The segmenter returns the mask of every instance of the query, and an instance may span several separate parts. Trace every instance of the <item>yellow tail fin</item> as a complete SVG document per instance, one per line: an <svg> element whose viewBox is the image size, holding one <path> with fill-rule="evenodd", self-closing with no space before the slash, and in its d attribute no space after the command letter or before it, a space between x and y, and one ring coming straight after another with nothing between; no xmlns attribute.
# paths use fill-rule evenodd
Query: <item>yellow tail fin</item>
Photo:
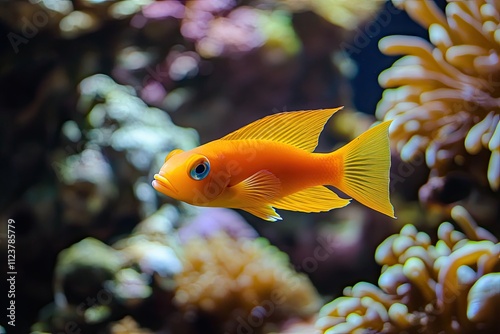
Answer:
<svg viewBox="0 0 500 334"><path fill-rule="evenodd" d="M332 153L335 157L343 159L343 176L333 185L359 202L372 209L394 218L394 210L389 197L389 178L391 161L388 131L391 121L386 121L368 130L338 150Z"/></svg>

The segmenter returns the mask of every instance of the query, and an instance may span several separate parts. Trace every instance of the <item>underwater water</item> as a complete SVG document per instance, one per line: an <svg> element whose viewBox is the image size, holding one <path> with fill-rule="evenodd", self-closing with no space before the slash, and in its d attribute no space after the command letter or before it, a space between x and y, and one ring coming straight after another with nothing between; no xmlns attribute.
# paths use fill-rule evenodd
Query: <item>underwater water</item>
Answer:
<svg viewBox="0 0 500 334"><path fill-rule="evenodd" d="M48 0L20 1L0 1L0 111L0 237L3 275L0 333L184 333L188 334L403 333L500 333L500 277L500 33L500 6L497 1L245 0ZM281 112L331 108L345 106L328 121L319 139L318 152L334 151L381 121L393 120L389 132L391 159L389 190L397 219L392 219L353 200L348 206L318 214L277 209L283 220L270 223L242 210L196 207L160 194L150 185L169 153L176 149L188 150L219 138L258 119Z"/></svg>

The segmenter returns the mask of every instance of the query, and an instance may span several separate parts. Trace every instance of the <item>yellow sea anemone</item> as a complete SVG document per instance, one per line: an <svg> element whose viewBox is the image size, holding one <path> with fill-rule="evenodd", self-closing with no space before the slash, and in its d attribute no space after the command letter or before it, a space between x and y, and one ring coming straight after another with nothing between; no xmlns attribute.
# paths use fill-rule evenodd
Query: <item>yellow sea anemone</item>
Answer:
<svg viewBox="0 0 500 334"><path fill-rule="evenodd" d="M500 186L500 31L500 15L497 1L449 1L444 14L433 1L394 0L395 5L403 9L417 22L429 30L430 43L420 37L404 36L391 36L383 38L379 45L383 53L390 55L406 54L381 74L378 81L386 89L377 107L376 115L382 119L394 119L391 128L391 136L404 161L410 160L420 153L425 153L426 162L433 176L443 176L451 170L460 169L470 172L479 171L478 178L481 183L488 183L493 190L498 190ZM470 157L478 154L478 158Z"/></svg>
<svg viewBox="0 0 500 334"><path fill-rule="evenodd" d="M438 240L434 245L426 233L417 231L413 225L405 225L399 234L388 237L376 250L375 259L383 267L377 286L364 281L344 290L344 295L325 305L320 311L316 326L320 333L364 333L368 329L384 333L453 333L466 333L489 332L500 326L500 320L495 314L495 303L500 299L500 289L496 288L500 279L500 245L493 235L478 226L463 207L455 206L451 213L456 223L460 225L465 234L454 229L453 225L447 222L441 224L438 230Z"/></svg>

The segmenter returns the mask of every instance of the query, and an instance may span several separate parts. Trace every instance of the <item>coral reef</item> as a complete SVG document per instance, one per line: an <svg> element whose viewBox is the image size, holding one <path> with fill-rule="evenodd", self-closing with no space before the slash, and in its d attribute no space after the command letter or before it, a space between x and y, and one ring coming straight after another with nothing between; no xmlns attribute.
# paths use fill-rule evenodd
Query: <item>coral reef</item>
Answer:
<svg viewBox="0 0 500 334"><path fill-rule="evenodd" d="M461 170L471 174L481 184L488 185L495 191L500 188L500 106L498 99L500 92L500 40L497 27L500 22L498 4L488 1L467 1L463 2L449 1L443 14L433 1L403 1L392 2L403 9L417 22L428 30L431 44L422 38L409 36L391 36L383 38L379 44L381 51L389 55L406 54L379 76L379 83L386 89L377 107L376 115L382 120L394 119L391 129L391 138L403 160L409 161L419 154L425 154L425 160L431 171L431 177L442 177L455 170Z"/></svg>
<svg viewBox="0 0 500 334"><path fill-rule="evenodd" d="M172 236L173 225L178 218L175 207L166 204L158 212L139 223L131 235L109 246L93 238L87 238L62 251L58 257L55 271L54 288L54 303L50 305L40 314L39 321L32 326L32 331L56 332L66 330L68 324L83 331L94 332L106 328L109 322L118 321L109 329L118 333L135 330L140 332L133 317L126 317L119 321L125 310L126 314L136 315L147 311L153 317L158 317L158 313L172 308L171 300L174 284L173 277L182 270L182 264L176 250L176 238ZM156 296L162 295L164 299L151 309L152 292L156 290Z"/></svg>
<svg viewBox="0 0 500 334"><path fill-rule="evenodd" d="M115 278L115 274L122 267L122 260L119 252L107 245L93 238L86 238L61 252L58 256L54 281L54 303L46 307L39 315L39 321L32 326L32 331L49 332L56 332L65 330L68 326L85 331L94 331L96 326L112 318L112 310L116 305L116 299L112 298L112 293L106 284Z"/></svg>
<svg viewBox="0 0 500 334"><path fill-rule="evenodd" d="M128 316L127 316L122 319L121 320L111 324L110 333L111 334L152 334L153 332L147 329L139 327L137 323L132 317Z"/></svg>
<svg viewBox="0 0 500 334"><path fill-rule="evenodd" d="M236 239L244 238L251 239L258 237L257 231L248 224L239 214L232 210L224 208L200 207L196 212L195 216L188 218L186 222L179 228L178 232L180 240L183 243L192 238L198 238L200 237L207 238L220 232L224 232L233 238Z"/></svg>
<svg viewBox="0 0 500 334"><path fill-rule="evenodd" d="M319 295L307 277L294 271L290 266L287 256L261 237L236 214L230 211L226 213L226 223L222 218L220 225L209 233L198 225L202 219L198 217L182 229L193 229L179 238L180 231L173 228L180 216L172 205L165 205L156 213L139 223L130 236L121 239L109 246L93 238L87 238L73 245L59 254L55 272L54 297L55 302L40 314L39 322L33 325L32 331L56 332L64 329L69 324L84 331L96 332L108 328L111 333L141 332L150 333L144 328L163 329L195 334L202 325L207 332L237 332L240 328L258 331L271 328L279 328L280 323L292 319L307 319L319 309L320 303ZM234 219L235 224L244 232L234 233L234 228L227 229L229 219ZM225 218L222 209L214 209L217 213L214 217ZM138 321L144 313L148 314L147 320Z"/></svg>
<svg viewBox="0 0 500 334"><path fill-rule="evenodd" d="M376 261L383 267L377 286L365 282L361 282L344 290L344 295L325 305L320 311L316 325L319 333L361 333L367 330L386 333L419 333L423 332L436 333L488 333L500 328L500 322L494 311L500 297L498 286L500 263L500 244L494 236L478 226L463 207L457 205L452 211L452 217L465 233L457 231L449 222L442 223L437 232L439 240L433 245L429 235L423 232L418 232L413 225L407 225L402 228L400 233L389 237L379 245L375 254Z"/></svg>
<svg viewBox="0 0 500 334"><path fill-rule="evenodd" d="M175 11L181 18L181 32L185 38L195 41L196 50L202 57L209 58L224 55L247 53L253 49L265 46L281 49L290 54L294 54L300 49L300 43L294 31L290 25L290 17L285 11L277 11L261 10L257 8L248 6L236 6L236 2L232 1L207 2L193 1L187 1L185 5L181 3L168 3L156 2L147 7L143 11L144 16L148 18L158 17L158 7L162 7L165 12L173 13Z"/></svg>
<svg viewBox="0 0 500 334"><path fill-rule="evenodd" d="M499 137L498 79L498 5L492 1L450 2L442 14L433 1L311 0L133 0L111 1L81 0L0 0L0 32L6 44L0 51L0 211L0 243L5 242L6 221L15 220L17 332L50 333L313 333L315 324L320 332L378 331L383 332L492 332L500 326L494 312L498 309L498 241L474 220L498 235ZM345 105L323 134L317 150L326 151L366 130L375 120L371 101L360 113L352 107L378 92L375 76L387 58L371 53L378 37L406 29L412 23L393 3L429 30L431 44L416 38L388 37L379 44L386 54L407 54L379 78L387 88L378 108L377 118L394 119L391 191L399 220L392 222L354 204L344 209L315 215L284 213L284 224L267 224L229 209L205 208L200 210L168 199L151 189L151 178L172 148L187 149L218 137L270 113ZM337 295L349 284L343 297L324 307L316 324L321 296ZM445 215L451 217L465 233L454 230L448 222L440 226L436 243L430 237ZM409 221L426 232L418 232L411 224L382 244L372 260L376 245L401 228L398 222ZM384 266L378 287L358 280L375 282L381 270L376 261ZM356 56L369 58L356 70ZM357 80L368 83L352 95ZM0 332L10 333L12 328L1 321Z"/></svg>
<svg viewBox="0 0 500 334"><path fill-rule="evenodd" d="M73 225L82 226L92 223L102 213L105 208L110 206L117 197L117 190L112 178L112 171L109 163L99 149L85 149L80 153L63 158L62 162L56 161L52 163L53 169L57 172L61 179L60 200L63 209L62 218L67 225Z"/></svg>
<svg viewBox="0 0 500 334"><path fill-rule="evenodd" d="M27 31L31 34L36 34L40 32L46 32L65 39L73 39L99 30L107 23L114 20L121 20L129 18L144 7L155 0L130 0L115 2L105 2L60 0L56 1L48 0L41 0L39 1L17 3L13 2L6 2L2 4L3 9L0 14L0 19L9 25L14 29L22 32ZM12 35L8 35L9 41L13 41L20 47L27 42L26 38L31 36L16 36ZM26 18L32 19L26 23Z"/></svg>
<svg viewBox="0 0 500 334"><path fill-rule="evenodd" d="M378 10L382 6L383 2L377 1L363 0L355 2L344 0L334 0L336 1L322 0L313 1L305 0L278 0L294 11L300 11L311 10L331 23L349 30L354 29L366 20L374 15Z"/></svg>
<svg viewBox="0 0 500 334"><path fill-rule="evenodd" d="M80 112L86 115L87 125L81 128L75 125L71 127L73 131L63 131L64 135L71 144L76 145L76 149L82 149L106 151L108 159L112 162L119 160L127 161L128 165L114 173L122 187L126 184L133 188L139 203L143 216L149 216L157 210L156 194L150 186L150 181L143 176L145 172L153 173L163 162L164 158L168 152L175 148L190 149L198 144L198 135L194 130L176 126L165 112L159 109L147 106L136 94L132 88L118 84L109 77L104 75L94 75L83 80L80 84L80 97L78 101L78 108ZM73 168L59 168L55 170L64 176L66 171L75 172ZM76 140L71 141L72 133L76 134ZM67 162L62 164L63 167L71 167ZM71 155L66 161L76 159ZM111 192L111 187L104 187ZM68 121L63 127L68 124L73 124Z"/></svg>
<svg viewBox="0 0 500 334"><path fill-rule="evenodd" d="M184 270L174 277L177 284L174 299L175 304L186 314L191 314L197 319L209 318L212 323L205 321L205 326L218 326L217 332L261 331L266 324L296 317L308 317L318 310L319 296L305 275L297 273L289 267L287 255L281 252L263 238L251 239L243 238L235 239L222 231L215 235L190 239L183 246Z"/></svg>

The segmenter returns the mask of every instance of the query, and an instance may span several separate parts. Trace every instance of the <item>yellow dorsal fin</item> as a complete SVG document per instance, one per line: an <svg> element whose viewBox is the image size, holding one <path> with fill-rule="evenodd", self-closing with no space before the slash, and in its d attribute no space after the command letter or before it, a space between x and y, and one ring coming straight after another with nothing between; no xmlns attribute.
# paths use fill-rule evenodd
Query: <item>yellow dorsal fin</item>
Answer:
<svg viewBox="0 0 500 334"><path fill-rule="evenodd" d="M318 138L328 119L337 111L344 107L337 107L339 108L329 109L304 111L286 112L276 114L265 117L239 129L225 136L220 140L246 140L250 139L257 140L270 140L291 145L309 152L312 152L316 147L318 142Z"/></svg>
<svg viewBox="0 0 500 334"><path fill-rule="evenodd" d="M249 207L241 208L241 209L250 213L253 215L265 220L274 222L278 220L282 220L282 219L270 205L265 205L267 206L253 207Z"/></svg>
<svg viewBox="0 0 500 334"><path fill-rule="evenodd" d="M272 206L278 209L291 210L289 211L312 212L319 212L328 211L332 209L344 207L350 203L350 199L345 199L341 198L335 193L323 186L314 186L287 196L277 201L271 203Z"/></svg>

